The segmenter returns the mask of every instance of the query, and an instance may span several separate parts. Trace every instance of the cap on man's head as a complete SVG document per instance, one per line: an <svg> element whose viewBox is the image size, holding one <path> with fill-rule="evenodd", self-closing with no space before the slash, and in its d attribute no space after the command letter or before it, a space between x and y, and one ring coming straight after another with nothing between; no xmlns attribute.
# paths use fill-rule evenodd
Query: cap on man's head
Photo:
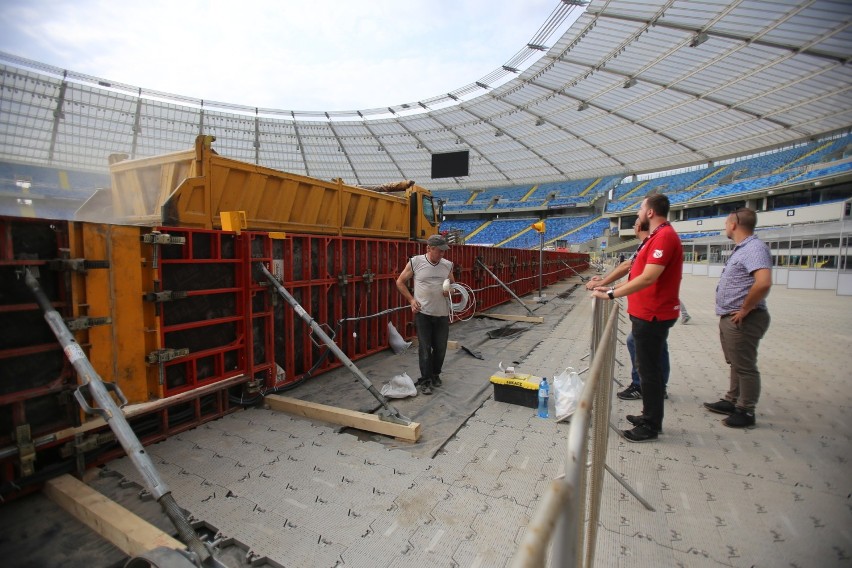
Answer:
<svg viewBox="0 0 852 568"><path fill-rule="evenodd" d="M440 235L433 235L428 238L427 243L430 246L445 251L449 249L449 245L444 237Z"/></svg>

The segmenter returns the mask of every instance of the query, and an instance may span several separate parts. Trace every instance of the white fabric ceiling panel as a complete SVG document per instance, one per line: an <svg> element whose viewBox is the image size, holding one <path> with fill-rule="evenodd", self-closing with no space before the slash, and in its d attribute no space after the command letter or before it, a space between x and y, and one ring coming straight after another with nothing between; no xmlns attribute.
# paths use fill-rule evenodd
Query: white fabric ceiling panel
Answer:
<svg viewBox="0 0 852 568"><path fill-rule="evenodd" d="M810 122L805 126L800 127L800 130L811 132L815 136L821 133L833 130L837 124L848 124L852 123L852 111L846 110L847 111L837 112L831 115Z"/></svg>
<svg viewBox="0 0 852 568"><path fill-rule="evenodd" d="M103 171L110 152L143 156L188 148L199 131L217 136L215 147L221 154L319 177L371 184L416 175L419 182L434 188L501 186L562 179L651 172L746 154L852 128L852 12L847 1L689 0L593 0L579 19L559 37L547 38L548 51L521 73L494 89L477 86L475 80L449 93L382 108L330 112L265 109L258 118L254 107L204 102L184 96L155 93L0 53L0 158L49 164L76 163ZM427 180L430 154L471 149L471 175L464 179ZM508 73L499 68L479 82L490 84ZM559 11L567 9L560 0L553 0ZM132 132L137 121L142 131Z"/></svg>

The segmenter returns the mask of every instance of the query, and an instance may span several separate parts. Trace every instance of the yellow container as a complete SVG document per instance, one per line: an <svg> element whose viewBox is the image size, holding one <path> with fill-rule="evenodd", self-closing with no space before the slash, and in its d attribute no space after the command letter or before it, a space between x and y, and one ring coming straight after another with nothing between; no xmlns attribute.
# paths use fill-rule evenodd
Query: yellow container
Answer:
<svg viewBox="0 0 852 568"><path fill-rule="evenodd" d="M78 212L78 219L99 222L109 219L116 223L146 226L173 226L210 229L282 231L286 232L395 239L426 239L437 232L440 220L438 207L429 191L411 182L366 188L344 184L341 180L329 181L276 170L218 155L211 147L215 137L198 136L194 148L154 157L129 160L124 154L110 156L111 192L89 200ZM237 218L231 216L232 212L240 212Z"/></svg>
<svg viewBox="0 0 852 568"><path fill-rule="evenodd" d="M519 374L507 375L502 373L491 376L490 381L494 386L494 399L499 402L504 402L532 408L537 408L538 404L538 391L541 380L541 377L528 374Z"/></svg>

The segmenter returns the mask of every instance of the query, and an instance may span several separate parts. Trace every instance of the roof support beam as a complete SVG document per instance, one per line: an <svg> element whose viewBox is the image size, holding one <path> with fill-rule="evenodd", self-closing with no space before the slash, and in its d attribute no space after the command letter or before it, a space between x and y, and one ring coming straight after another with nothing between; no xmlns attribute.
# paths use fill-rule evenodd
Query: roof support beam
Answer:
<svg viewBox="0 0 852 568"><path fill-rule="evenodd" d="M733 33L710 29L698 29L662 20L657 20L653 22L654 27L658 27L697 34L704 33L710 36L742 42L746 44L752 44L804 54L823 59L839 62L845 64L849 63L852 59L849 55L843 55L822 51L808 47L789 45L771 41L742 36ZM626 15L595 11L587 8L588 13L600 18L625 21L648 25L652 23L646 19ZM849 25L841 21L828 36L828 38L844 30Z"/></svg>
<svg viewBox="0 0 852 568"><path fill-rule="evenodd" d="M67 85L64 75L60 86L57 101L56 108L53 113L53 124L51 137L48 156L48 161L52 163L54 158L55 145L60 123L65 117L63 111L63 107Z"/></svg>
<svg viewBox="0 0 852 568"><path fill-rule="evenodd" d="M716 104L725 109L734 108L743 113L751 116L754 118L765 118L758 114L743 108L740 104L732 106L723 101L704 94L699 94L687 91L676 86L646 79L644 76L639 76L637 82L648 85L652 85L666 91L669 91L688 96L695 100L704 100ZM607 67L595 68L595 72L609 74L626 78L636 78L630 74L624 73L610 69ZM592 69L592 66L574 59L563 57L561 61L575 65ZM792 125L775 120L769 120L782 128L790 129ZM636 99L632 99L629 104L635 104ZM754 71L756 73L763 70L763 67ZM731 84L725 84L720 87L727 87ZM596 96L604 93L609 91L606 91L596 94ZM547 88L540 85L536 85L542 88ZM666 109L668 112L672 107ZM749 101L743 101L743 104Z"/></svg>
<svg viewBox="0 0 852 568"><path fill-rule="evenodd" d="M305 169L306 175L311 176L310 168L309 168L306 156L304 145L302 142L299 130L299 123L296 119L295 114L292 110L291 112L291 116L293 120L293 125L294 131L297 141L297 149L300 153L302 160Z"/></svg>
<svg viewBox="0 0 852 568"><path fill-rule="evenodd" d="M354 185L361 185L362 183L360 179L353 163L346 149L343 145L342 141L340 137L336 131L330 119L328 125L335 138L338 145L338 151L342 152L346 159L355 178L355 182Z"/></svg>
<svg viewBox="0 0 852 568"><path fill-rule="evenodd" d="M488 118L480 117L469 109L466 109L469 113L498 130L508 135L513 141L521 146L534 155L548 166L560 174L566 176L569 174L560 169L557 165L553 163L520 139L512 136L504 129L498 129ZM542 120L541 118L521 108L516 105L512 105L506 101L502 101L503 103L508 104L532 116L538 120Z"/></svg>
<svg viewBox="0 0 852 568"><path fill-rule="evenodd" d="M363 125L370 133L376 141L379 147L385 154L397 170L399 173L402 179L409 179L409 175L407 177L398 163L394 158L391 152L387 152L378 135L370 128L369 124L366 120Z"/></svg>

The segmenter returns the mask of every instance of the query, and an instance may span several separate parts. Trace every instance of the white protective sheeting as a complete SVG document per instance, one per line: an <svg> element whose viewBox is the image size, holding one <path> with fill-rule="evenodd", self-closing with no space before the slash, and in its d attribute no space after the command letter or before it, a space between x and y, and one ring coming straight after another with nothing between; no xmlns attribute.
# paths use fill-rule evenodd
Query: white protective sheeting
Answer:
<svg viewBox="0 0 852 568"><path fill-rule="evenodd" d="M188 148L199 133L216 135L216 150L223 155L295 173L367 186L407 178L433 189L493 187L658 171L708 162L791 144L848 129L852 123L852 29L847 1L681 0L595 0L563 34L566 23L584 9L572 2L556 1L552 15L514 58L485 77L448 93L383 108L332 112L261 109L154 92L0 54L0 160L105 171L109 153L125 153L138 158ZM470 149L470 176L430 180L431 154Z"/></svg>

